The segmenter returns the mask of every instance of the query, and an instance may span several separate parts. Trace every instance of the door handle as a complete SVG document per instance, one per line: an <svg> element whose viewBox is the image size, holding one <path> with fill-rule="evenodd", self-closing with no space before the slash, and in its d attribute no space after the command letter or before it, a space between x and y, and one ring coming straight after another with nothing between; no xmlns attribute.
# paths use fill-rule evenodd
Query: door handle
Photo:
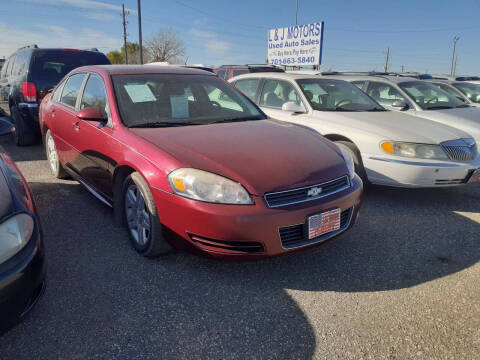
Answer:
<svg viewBox="0 0 480 360"><path fill-rule="evenodd" d="M80 130L80 126L78 121L73 124L75 130L78 131Z"/></svg>
<svg viewBox="0 0 480 360"><path fill-rule="evenodd" d="M56 110L51 110L51 116L54 117L56 116L55 111Z"/></svg>

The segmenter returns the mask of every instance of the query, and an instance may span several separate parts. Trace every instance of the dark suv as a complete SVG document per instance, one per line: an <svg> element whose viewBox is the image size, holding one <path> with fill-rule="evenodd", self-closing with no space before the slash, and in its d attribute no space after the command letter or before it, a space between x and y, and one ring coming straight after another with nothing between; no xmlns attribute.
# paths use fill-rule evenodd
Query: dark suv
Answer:
<svg viewBox="0 0 480 360"><path fill-rule="evenodd" d="M86 65L92 65L111 64L104 54L93 49L89 50L65 49L46 49L38 48L35 44L18 49L7 59L0 72L0 108L10 117L15 125L15 141L17 145L29 145L35 142L40 133L38 122L38 107L44 96L69 72L78 67Z"/></svg>
<svg viewBox="0 0 480 360"><path fill-rule="evenodd" d="M254 65L256 64L248 64L246 65L223 65L218 68L214 69L214 71L218 76L219 78L227 80L236 76L241 75L246 73L263 72L284 72L284 70L278 67L272 65L262 64Z"/></svg>

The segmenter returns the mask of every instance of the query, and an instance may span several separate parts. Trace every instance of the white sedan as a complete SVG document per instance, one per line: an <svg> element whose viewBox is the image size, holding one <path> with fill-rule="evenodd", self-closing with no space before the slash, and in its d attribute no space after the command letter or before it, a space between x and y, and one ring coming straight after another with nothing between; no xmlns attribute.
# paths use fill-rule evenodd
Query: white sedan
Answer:
<svg viewBox="0 0 480 360"><path fill-rule="evenodd" d="M305 74L277 73L253 73L235 77L229 81L256 103L268 115L272 118L312 128L350 152L354 159L357 173L364 181L385 185L407 187L432 187L460 185L480 180L480 157L474 140L470 135L459 129L429 120L394 111L388 111L356 87L346 81Z"/></svg>

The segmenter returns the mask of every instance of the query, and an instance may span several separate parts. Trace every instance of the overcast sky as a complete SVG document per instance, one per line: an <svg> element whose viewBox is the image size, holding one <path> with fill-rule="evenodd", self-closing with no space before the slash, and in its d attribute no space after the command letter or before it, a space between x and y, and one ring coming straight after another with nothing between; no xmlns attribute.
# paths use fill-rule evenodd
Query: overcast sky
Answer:
<svg viewBox="0 0 480 360"><path fill-rule="evenodd" d="M480 2L471 0L454 1L408 0L392 2L384 1L299 0L299 25L317 21L325 21L323 69L382 70L387 46L391 52L391 70L399 71L404 64L406 71L445 73L450 71L453 36L459 36L457 73L480 74L478 63L480 52L478 39ZM264 63L267 53L267 30L271 28L290 26L295 23L295 0L241 0L237 1L205 0L142 0L144 40L156 31L168 27L175 29L185 44L189 63L201 63L207 65L218 65L224 63ZM105 53L122 45L121 1L107 0L2 0L0 22L0 57L7 56L17 48L26 44L35 43L42 47L74 47L79 48L96 47ZM123 0L130 12L128 30L130 41L138 41L138 27L136 15L137 0Z"/></svg>

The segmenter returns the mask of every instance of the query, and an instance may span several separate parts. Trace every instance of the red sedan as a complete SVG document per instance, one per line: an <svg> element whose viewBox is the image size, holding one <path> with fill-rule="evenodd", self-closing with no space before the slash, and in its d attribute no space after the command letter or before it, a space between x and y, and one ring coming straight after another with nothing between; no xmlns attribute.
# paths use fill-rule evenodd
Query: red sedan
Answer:
<svg viewBox="0 0 480 360"><path fill-rule="evenodd" d="M270 119L249 99L213 74L200 70L167 66L89 66L76 69L68 74L42 103L40 109L40 123L49 164L54 175L59 178L69 175L76 179L100 200L113 208L116 221L126 226L136 251L146 256L153 256L168 252L172 245L185 244L217 257L238 257L250 259L279 255L321 243L349 229L354 223L360 206L362 183L355 174L351 155L310 129Z"/></svg>

